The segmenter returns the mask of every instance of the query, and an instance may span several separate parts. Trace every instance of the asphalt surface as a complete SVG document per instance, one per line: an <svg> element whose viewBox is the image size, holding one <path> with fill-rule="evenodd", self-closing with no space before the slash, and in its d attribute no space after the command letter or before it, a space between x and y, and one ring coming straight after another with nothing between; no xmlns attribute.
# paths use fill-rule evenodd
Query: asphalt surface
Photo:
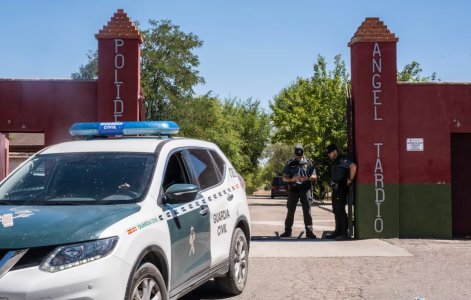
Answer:
<svg viewBox="0 0 471 300"><path fill-rule="evenodd" d="M245 291L240 295L233 297L220 293L212 280L181 299L412 299L471 299L471 240L438 240L418 239L412 240L400 239L335 241L298 239L281 241L274 239L275 231L282 232L286 212L285 199L271 199L264 197L250 197L249 201L252 220L252 233L254 237L251 243L249 275ZM333 216L328 205L312 207L315 234L320 238L325 231L334 230ZM297 206L293 236L304 230L301 206Z"/></svg>

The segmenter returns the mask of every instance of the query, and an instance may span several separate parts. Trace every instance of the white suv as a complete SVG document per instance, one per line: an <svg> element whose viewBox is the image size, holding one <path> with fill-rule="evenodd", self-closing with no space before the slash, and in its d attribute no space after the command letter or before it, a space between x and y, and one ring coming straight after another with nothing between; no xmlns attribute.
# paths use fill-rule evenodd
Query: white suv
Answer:
<svg viewBox="0 0 471 300"><path fill-rule="evenodd" d="M71 127L71 135L86 139L58 144L44 149L28 160L0 183L0 299L16 300L77 299L177 299L213 277L223 291L232 294L242 293L247 279L250 232L250 219L243 180L218 147L212 143L192 139L171 137L180 129L174 122L153 122L79 123Z"/></svg>

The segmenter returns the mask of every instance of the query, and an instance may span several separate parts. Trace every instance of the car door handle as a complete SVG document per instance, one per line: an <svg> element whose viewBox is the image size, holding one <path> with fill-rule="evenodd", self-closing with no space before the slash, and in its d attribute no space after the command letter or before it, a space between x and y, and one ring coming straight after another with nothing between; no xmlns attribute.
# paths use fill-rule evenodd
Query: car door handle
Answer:
<svg viewBox="0 0 471 300"><path fill-rule="evenodd" d="M227 199L228 201L232 201L234 199L234 195L233 194L229 194L231 195L228 195Z"/></svg>
<svg viewBox="0 0 471 300"><path fill-rule="evenodd" d="M209 210L208 206L204 205L203 204L200 208L200 211L199 212L201 216L206 216L208 214Z"/></svg>

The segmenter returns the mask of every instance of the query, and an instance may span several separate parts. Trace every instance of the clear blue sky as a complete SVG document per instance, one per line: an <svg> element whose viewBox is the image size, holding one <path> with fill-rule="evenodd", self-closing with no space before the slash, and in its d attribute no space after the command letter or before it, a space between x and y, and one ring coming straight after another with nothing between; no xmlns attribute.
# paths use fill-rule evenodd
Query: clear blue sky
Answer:
<svg viewBox="0 0 471 300"><path fill-rule="evenodd" d="M365 17L379 17L398 38L398 69L414 60L421 64L424 77L436 72L441 81L471 81L471 0L430 0L426 1L396 0L392 1L348 0L327 1L313 0L284 1L278 0L242 0L232 1L210 0L134 0L81 0L77 1L43 0L0 0L0 27L1 36L0 59L0 78L70 78L70 74L87 62L86 53L97 48L97 42L94 36L108 21L118 8L123 8L130 18L141 22L142 27L146 28L148 19L169 19L184 31L196 34L205 44L196 52L200 60L199 72L206 79L206 85L196 87L197 93L204 93L210 90L221 98L230 97L259 99L264 107L268 107L269 100L298 77L312 76L312 66L319 54L325 57L331 65L336 54L342 55L350 72L350 56L347 44Z"/></svg>

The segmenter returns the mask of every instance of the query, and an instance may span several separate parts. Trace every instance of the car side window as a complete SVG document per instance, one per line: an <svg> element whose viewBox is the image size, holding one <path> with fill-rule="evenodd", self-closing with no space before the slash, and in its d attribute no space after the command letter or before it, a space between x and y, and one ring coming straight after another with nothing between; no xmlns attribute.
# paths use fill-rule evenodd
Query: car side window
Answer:
<svg viewBox="0 0 471 300"><path fill-rule="evenodd" d="M188 152L189 161L193 167L195 173L195 177L200 185L201 190L203 190L216 185L220 182L220 176L213 160L211 156L207 150L203 149L189 149Z"/></svg>
<svg viewBox="0 0 471 300"><path fill-rule="evenodd" d="M216 164L216 166L221 176L221 178L224 178L225 172L225 162L216 151L210 150L209 151Z"/></svg>
<svg viewBox="0 0 471 300"><path fill-rule="evenodd" d="M164 175L162 186L165 192L169 186L178 183L190 183L188 173L183 160L182 153L180 152L176 152L171 155L167 163L166 169Z"/></svg>

